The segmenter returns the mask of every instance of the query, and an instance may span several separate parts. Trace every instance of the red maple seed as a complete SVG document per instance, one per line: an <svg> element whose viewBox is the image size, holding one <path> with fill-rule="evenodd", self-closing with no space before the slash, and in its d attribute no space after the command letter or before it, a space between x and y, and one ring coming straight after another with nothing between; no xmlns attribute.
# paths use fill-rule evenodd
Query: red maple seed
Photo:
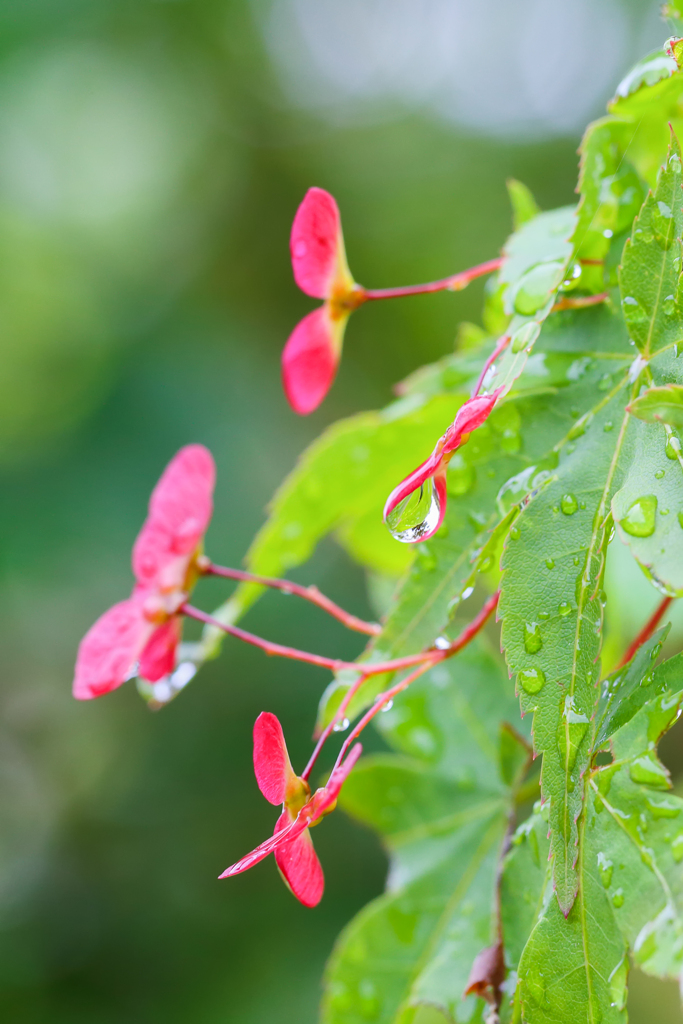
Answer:
<svg viewBox="0 0 683 1024"><path fill-rule="evenodd" d="M311 908L320 902L324 889L323 871L312 843L309 829L334 809L341 788L362 751L361 744L355 744L343 763L333 770L326 785L311 795L308 783L293 772L280 722L275 715L263 711L254 724L254 769L259 788L268 801L274 804L283 803L283 810L275 826L274 835L218 876L224 878L244 872L273 852L279 870L290 890L302 904Z"/></svg>
<svg viewBox="0 0 683 1024"><path fill-rule="evenodd" d="M101 616L81 641L76 663L72 694L79 699L90 699L107 693L121 685L134 671L153 683L174 670L182 628L179 611L202 571L199 564L203 538L211 518L215 468L211 453L202 445L189 445L180 450L165 469L151 496L148 516L133 547L132 566L136 581L130 598L115 605Z"/></svg>

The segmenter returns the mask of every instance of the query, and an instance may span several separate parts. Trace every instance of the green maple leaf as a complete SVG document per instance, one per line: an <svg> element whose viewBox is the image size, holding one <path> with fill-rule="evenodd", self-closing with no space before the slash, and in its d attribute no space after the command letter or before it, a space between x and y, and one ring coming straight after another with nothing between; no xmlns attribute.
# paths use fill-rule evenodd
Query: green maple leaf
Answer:
<svg viewBox="0 0 683 1024"><path fill-rule="evenodd" d="M652 664L664 639L661 635L642 648L631 664L605 681L590 736L591 757L607 747L613 757L609 765L592 763L582 782L587 794L579 819L578 895L566 919L553 898L551 879L539 870L543 853L542 828L537 816L520 829L505 866L502 892L512 951L518 948L522 932L533 925L521 957L512 1018L535 1024L572 1020L575 1024L625 1021L628 952L643 969L660 977L678 977L683 961L683 879L678 865L683 857L683 802L670 794L670 778L656 755L656 742L679 716L682 660L680 654L653 671ZM537 864L536 872L528 871L531 861Z"/></svg>

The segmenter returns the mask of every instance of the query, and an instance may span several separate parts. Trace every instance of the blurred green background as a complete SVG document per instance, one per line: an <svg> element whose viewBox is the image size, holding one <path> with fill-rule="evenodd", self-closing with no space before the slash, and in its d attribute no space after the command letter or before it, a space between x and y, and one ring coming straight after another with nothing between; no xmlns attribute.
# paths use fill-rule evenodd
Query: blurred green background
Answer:
<svg viewBox="0 0 683 1024"><path fill-rule="evenodd" d="M477 319L482 289L367 308L352 321L338 382L321 410L305 421L288 411L279 386L279 353L290 329L312 305L293 285L287 249L290 221L306 188L314 183L333 191L342 208L350 264L358 280L376 287L438 278L496 254L510 227L505 177L525 180L545 208L572 202L581 125L597 114L630 62L668 34L651 3L602 0L308 0L0 0L0 507L2 684L0 726L0 1018L22 1024L313 1023L323 965L338 929L384 885L385 859L374 837L335 814L315 836L328 881L325 900L314 912L298 906L269 863L233 881L217 883L218 873L268 834L274 818L252 779L250 737L253 720L265 708L281 716L296 766L307 758L317 699L328 678L313 668L269 661L232 641L172 705L151 715L131 684L102 701L79 705L69 695L76 643L95 617L130 588L129 552L154 481L179 445L199 440L213 449L219 470L215 520L207 542L213 559L238 566L270 496L301 450L327 422L389 401L393 384L417 365L450 350L459 319ZM353 658L361 643L313 609L270 594L249 614L247 626L277 639ZM362 574L330 543L295 577L312 582L361 615L369 613ZM611 558L610 585L620 612L609 624L616 649L638 628L656 597L627 559ZM680 1022L676 985L634 984L632 1021ZM196 601L209 609L230 593L225 583L203 582ZM673 768L683 768L677 737L665 749Z"/></svg>

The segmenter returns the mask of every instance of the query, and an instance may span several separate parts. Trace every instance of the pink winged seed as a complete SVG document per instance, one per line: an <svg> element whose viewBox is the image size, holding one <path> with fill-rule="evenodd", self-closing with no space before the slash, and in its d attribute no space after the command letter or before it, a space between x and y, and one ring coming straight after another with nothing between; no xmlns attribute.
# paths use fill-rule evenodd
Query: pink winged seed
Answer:
<svg viewBox="0 0 683 1024"><path fill-rule="evenodd" d="M154 628L143 616L143 594L118 603L106 611L92 626L79 645L73 685L73 695L78 699L91 699L109 692L123 684L149 639Z"/></svg>
<svg viewBox="0 0 683 1024"><path fill-rule="evenodd" d="M290 238L290 250L295 281L303 292L314 298L325 299L330 297L340 261L344 259L340 217L337 203L329 193L322 189L314 187L308 190L295 215Z"/></svg>
<svg viewBox="0 0 683 1024"><path fill-rule="evenodd" d="M173 585L181 586L187 566L187 559L196 549L208 527L213 509L212 499L215 482L215 465L212 455L204 446L195 444L183 447L169 463L153 491L149 504L149 514L136 540L133 550L133 570L138 582L145 587L163 583L166 588ZM165 578L170 568L172 576L183 576L178 580Z"/></svg>
<svg viewBox="0 0 683 1024"><path fill-rule="evenodd" d="M175 668L177 647L180 641L182 630L182 621L178 616L174 616L155 629L140 656L139 667L139 675L150 682L156 682L172 672Z"/></svg>
<svg viewBox="0 0 683 1024"><path fill-rule="evenodd" d="M324 876L321 864L314 848L309 829L307 828L293 840L285 842L276 848L274 852L276 863L287 884L294 895L306 907L315 907L322 898L324 890ZM286 826L289 820L289 813L285 810L277 821L275 832Z"/></svg>
<svg viewBox="0 0 683 1024"><path fill-rule="evenodd" d="M327 308L323 306L310 313L299 322L289 337L282 354L282 377L285 394L294 411L301 415L305 415L313 411L322 401L332 385L338 367L340 352L338 337L339 328L334 324Z"/></svg>
<svg viewBox="0 0 683 1024"><path fill-rule="evenodd" d="M260 791L271 804L277 805L284 803L288 782L294 774L289 758L281 725L275 714L264 712L257 717L253 731L253 760L255 774Z"/></svg>

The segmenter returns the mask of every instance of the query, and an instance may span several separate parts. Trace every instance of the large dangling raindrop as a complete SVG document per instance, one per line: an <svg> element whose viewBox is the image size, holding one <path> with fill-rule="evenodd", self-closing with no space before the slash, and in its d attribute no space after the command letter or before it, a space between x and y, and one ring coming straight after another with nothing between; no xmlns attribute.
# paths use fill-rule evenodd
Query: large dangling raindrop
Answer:
<svg viewBox="0 0 683 1024"><path fill-rule="evenodd" d="M431 535L437 527L441 516L441 501L433 476L428 476L424 482L401 501L386 515L386 523L390 532L395 539L404 543L414 543Z"/></svg>

